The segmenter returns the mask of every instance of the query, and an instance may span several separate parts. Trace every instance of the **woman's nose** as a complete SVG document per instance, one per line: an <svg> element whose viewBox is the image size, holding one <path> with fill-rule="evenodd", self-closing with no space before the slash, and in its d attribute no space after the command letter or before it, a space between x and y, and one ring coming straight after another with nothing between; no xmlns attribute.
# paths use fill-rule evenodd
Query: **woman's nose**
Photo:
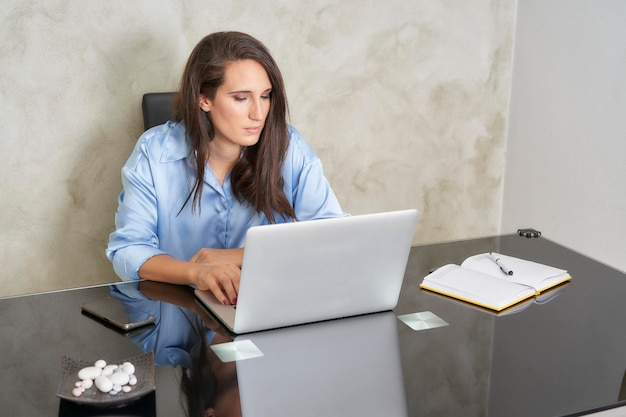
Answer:
<svg viewBox="0 0 626 417"><path fill-rule="evenodd" d="M253 120L259 121L263 119L263 111L262 102L259 100L255 100L252 105L250 111L249 117Z"/></svg>

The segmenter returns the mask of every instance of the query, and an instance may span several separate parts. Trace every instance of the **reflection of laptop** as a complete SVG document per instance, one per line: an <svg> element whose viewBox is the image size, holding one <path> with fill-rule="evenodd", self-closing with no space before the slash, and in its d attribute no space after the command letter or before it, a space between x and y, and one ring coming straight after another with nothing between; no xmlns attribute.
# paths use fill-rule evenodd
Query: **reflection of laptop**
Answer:
<svg viewBox="0 0 626 417"><path fill-rule="evenodd" d="M398 340L398 320L393 312L383 312L369 315L243 335L236 338L250 340L261 352L263 356L237 361L236 365L242 415L263 417L286 416L315 416L404 417L408 415Z"/></svg>
<svg viewBox="0 0 626 417"><path fill-rule="evenodd" d="M237 306L223 306L210 292L196 290L196 297L232 332L237 334L394 309L397 302L411 246L418 214L417 210L398 211L328 219L259 226L250 228L247 232Z"/></svg>

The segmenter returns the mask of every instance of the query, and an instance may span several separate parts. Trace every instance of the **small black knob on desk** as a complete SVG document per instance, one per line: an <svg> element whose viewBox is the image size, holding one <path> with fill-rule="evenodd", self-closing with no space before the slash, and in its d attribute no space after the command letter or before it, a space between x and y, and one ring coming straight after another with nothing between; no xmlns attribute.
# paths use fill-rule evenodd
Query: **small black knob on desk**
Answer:
<svg viewBox="0 0 626 417"><path fill-rule="evenodd" d="M541 232L535 229L531 228L524 228L522 229L518 229L517 232L519 236L522 236L528 238L537 238L541 236Z"/></svg>

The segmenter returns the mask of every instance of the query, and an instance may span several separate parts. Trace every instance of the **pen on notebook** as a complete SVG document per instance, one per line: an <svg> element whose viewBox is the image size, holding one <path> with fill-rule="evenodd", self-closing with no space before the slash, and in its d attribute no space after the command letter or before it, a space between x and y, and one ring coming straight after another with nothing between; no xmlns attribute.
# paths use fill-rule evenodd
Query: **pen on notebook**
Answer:
<svg viewBox="0 0 626 417"><path fill-rule="evenodd" d="M500 257L495 254L491 252L489 254L493 261L499 266L502 271L503 272L508 275L513 275L514 271L507 267L502 261Z"/></svg>

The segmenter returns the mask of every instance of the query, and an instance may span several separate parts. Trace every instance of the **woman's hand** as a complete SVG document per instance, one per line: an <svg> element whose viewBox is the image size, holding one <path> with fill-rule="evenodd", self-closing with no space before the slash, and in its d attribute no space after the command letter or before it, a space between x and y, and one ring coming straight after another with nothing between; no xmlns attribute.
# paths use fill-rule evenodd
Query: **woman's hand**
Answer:
<svg viewBox="0 0 626 417"><path fill-rule="evenodd" d="M210 290L218 300L224 304L236 304L238 290L239 288L240 268L243 258L243 248L229 249L221 249L201 248L190 260L190 262L203 265L197 270L197 274L194 279L196 288L203 290Z"/></svg>
<svg viewBox="0 0 626 417"><path fill-rule="evenodd" d="M238 289L239 291L240 268L234 264L224 264L212 265L205 263L198 263L192 275L192 279L197 289L204 290L209 290L223 305L236 304Z"/></svg>
<svg viewBox="0 0 626 417"><path fill-rule="evenodd" d="M196 261L180 261L168 255L158 255L149 259L140 267L138 274L140 278L153 281L182 285L192 285L201 290L210 290L220 303L227 305L236 303L239 288L240 270L237 262L242 259L243 249L235 249L233 250L223 250L222 257L213 259L213 263L199 262L209 260L207 255L211 254L212 250L201 251L193 257ZM219 252L222 250L214 250Z"/></svg>

